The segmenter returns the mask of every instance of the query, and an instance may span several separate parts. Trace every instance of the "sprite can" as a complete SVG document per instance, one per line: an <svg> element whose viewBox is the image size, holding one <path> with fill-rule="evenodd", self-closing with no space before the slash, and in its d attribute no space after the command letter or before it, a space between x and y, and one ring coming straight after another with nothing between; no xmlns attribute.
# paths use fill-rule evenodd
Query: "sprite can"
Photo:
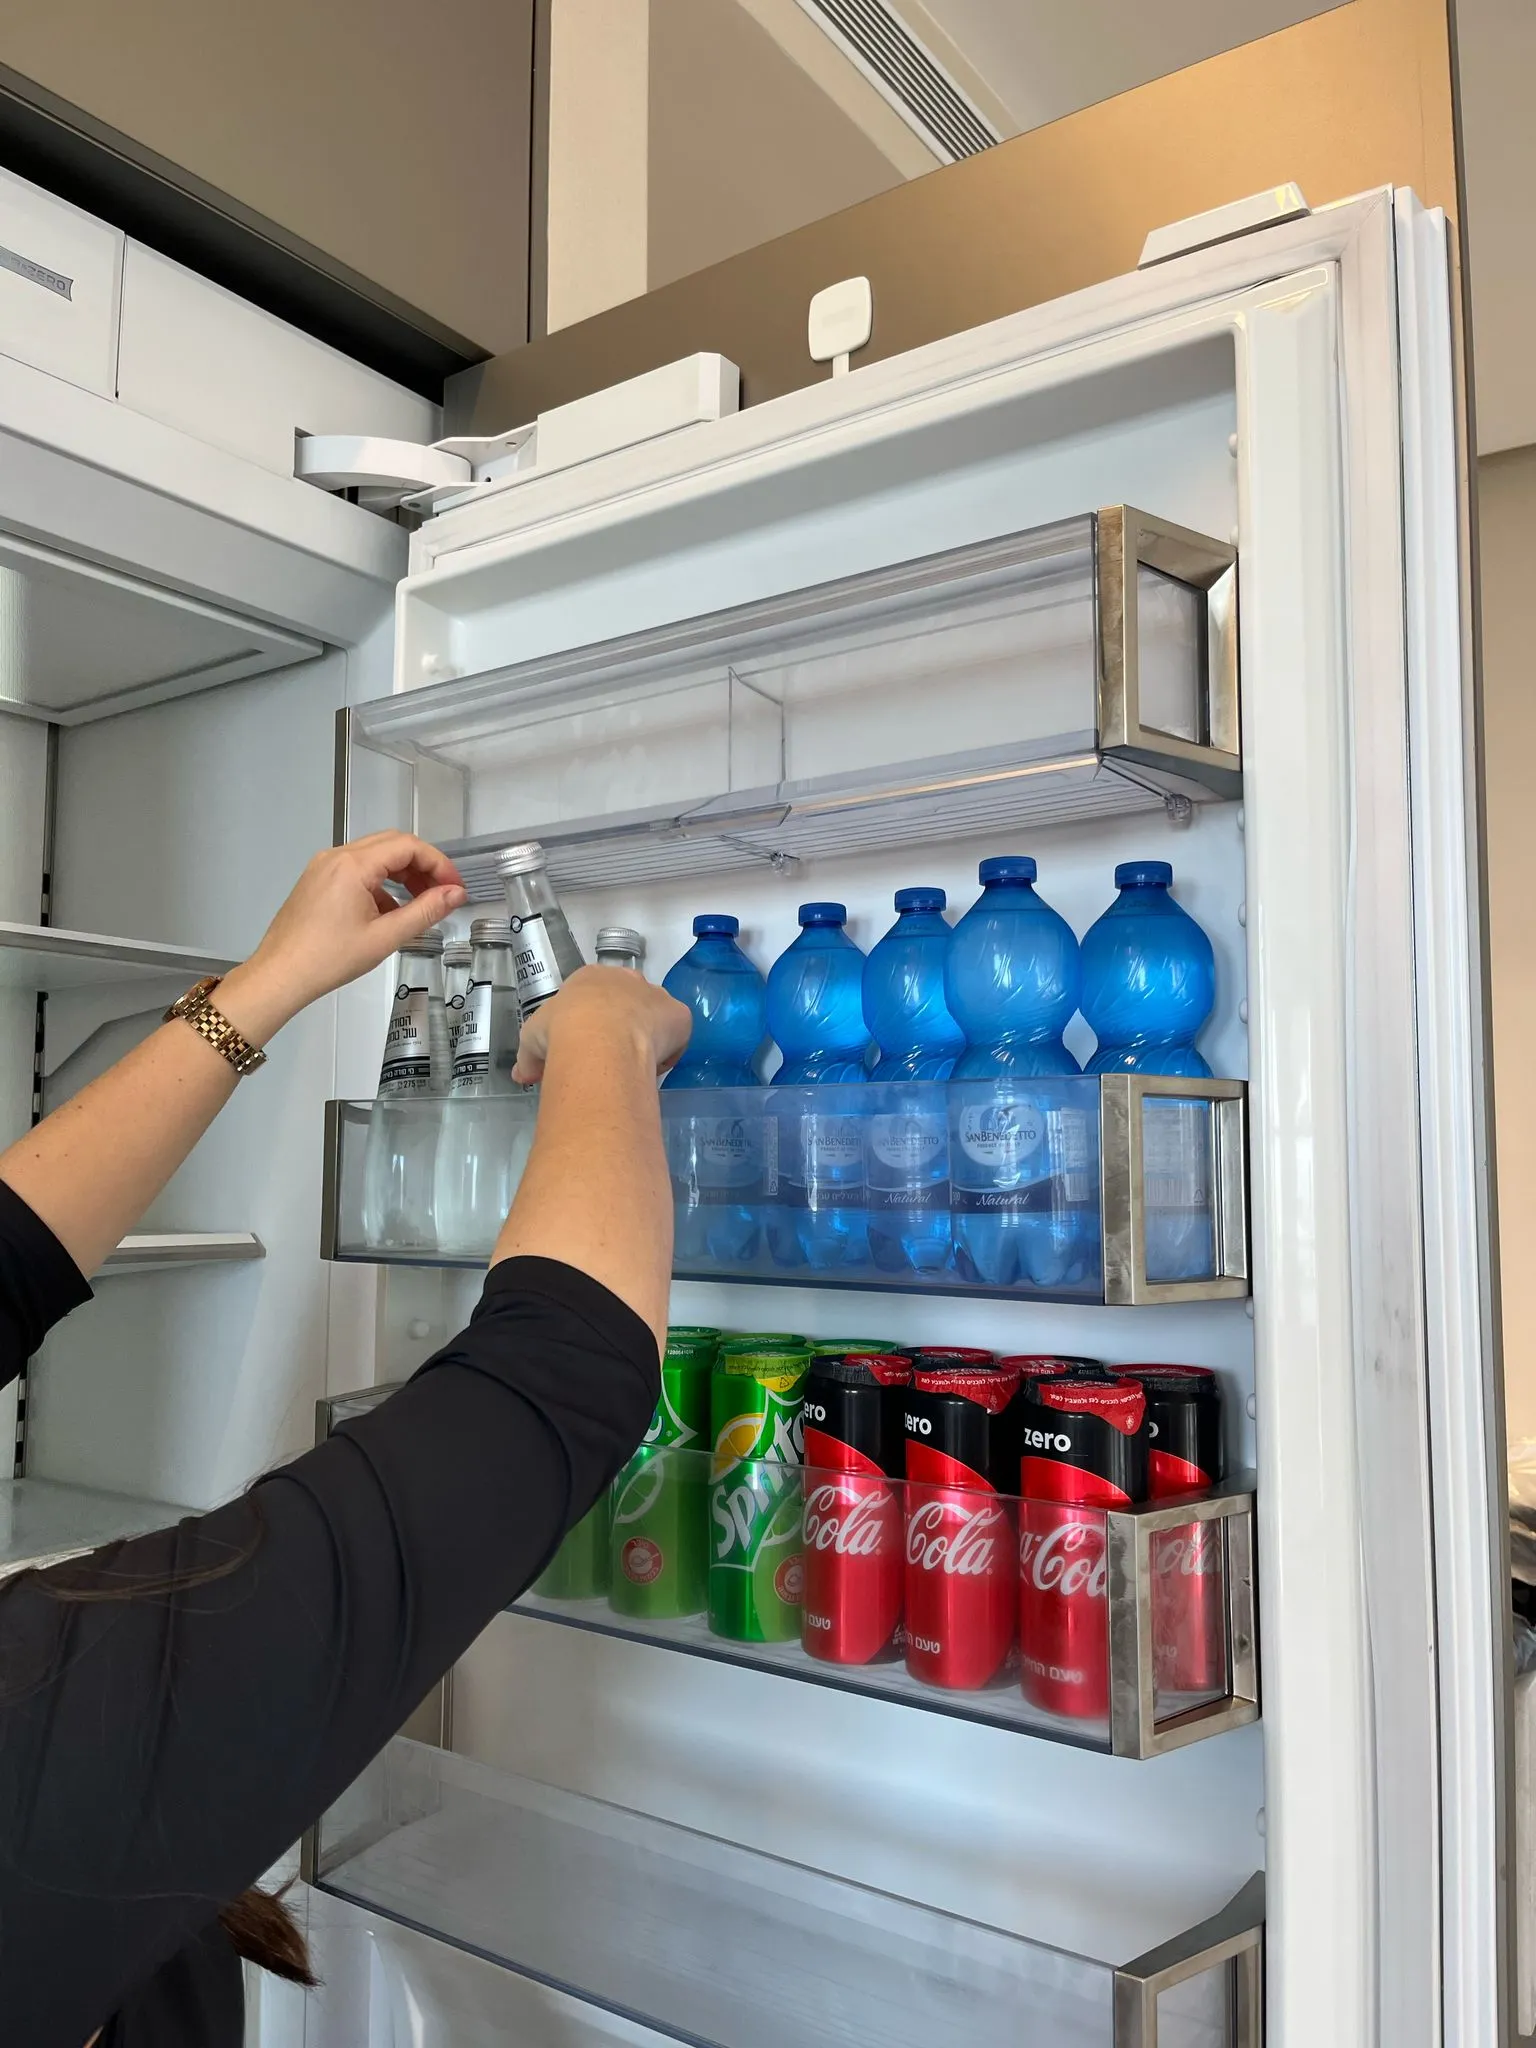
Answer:
<svg viewBox="0 0 1536 2048"><path fill-rule="evenodd" d="M711 1422L714 1444L709 1497L711 1547L708 1572L708 1610L710 1631L732 1640L758 1642L799 1641L803 1580L801 1529L802 1396L810 1358L808 1348L724 1352L711 1379Z"/></svg>
<svg viewBox="0 0 1536 2048"><path fill-rule="evenodd" d="M618 1613L644 1618L675 1618L704 1612L707 1598L708 1534L708 1464L711 1374L720 1333L699 1328L669 1329L663 1365L661 1398L643 1443L613 1484L610 1541L609 1605Z"/></svg>
<svg viewBox="0 0 1536 2048"><path fill-rule="evenodd" d="M610 1499L606 1492L568 1532L552 1560L530 1589L536 1594L549 1599L587 1600L601 1597L609 1591L609 1543Z"/></svg>
<svg viewBox="0 0 1536 2048"><path fill-rule="evenodd" d="M834 1340L816 1340L810 1347L813 1356L873 1355L896 1354L902 1347L883 1340L838 1339Z"/></svg>
<svg viewBox="0 0 1536 2048"><path fill-rule="evenodd" d="M808 1339L798 1334L781 1332L747 1332L731 1334L723 1338L720 1346L721 1354L789 1350L809 1350Z"/></svg>

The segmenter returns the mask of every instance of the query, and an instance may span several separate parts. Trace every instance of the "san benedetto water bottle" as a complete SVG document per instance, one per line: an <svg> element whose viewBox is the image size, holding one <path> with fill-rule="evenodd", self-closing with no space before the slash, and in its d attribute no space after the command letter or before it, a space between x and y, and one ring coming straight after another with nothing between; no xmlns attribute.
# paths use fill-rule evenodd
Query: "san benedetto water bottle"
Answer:
<svg viewBox="0 0 1536 2048"><path fill-rule="evenodd" d="M525 1092L511 1078L518 1047L519 1013L514 981L512 932L505 919L477 918L471 926L472 961L455 1038L450 1098L445 1111L436 1168L436 1212L439 1249L464 1256L487 1256L505 1217L532 1143L532 1108L521 1111Z"/></svg>
<svg viewBox="0 0 1536 2048"><path fill-rule="evenodd" d="M1061 1037L1079 1002L1079 948L1070 926L1035 892L1036 861L1010 854L981 861L978 872L983 894L954 928L945 968L946 1000L967 1041L953 1071L951 1094L951 1188L956 1264L962 1272L989 1285L1058 1288L1082 1278L1097 1239L1090 1227L1089 1142L1086 1114L1048 1081L1080 1072Z"/></svg>
<svg viewBox="0 0 1536 2048"><path fill-rule="evenodd" d="M435 1250L435 1173L442 1099L449 1085L448 1030L442 979L443 938L430 932L411 942L399 955L377 1097L371 1117L364 1168L363 1225L365 1242L382 1250Z"/></svg>
<svg viewBox="0 0 1536 2048"><path fill-rule="evenodd" d="M943 915L947 897L941 888L910 887L895 891L896 922L872 950L864 966L862 984L863 1013L879 1055L870 1080L880 1089L872 1098L866 1148L869 1243L873 1262L883 1270L929 1272L944 1269L951 1255L948 1119L942 1090L933 1085L947 1080L966 1041L945 1000L944 969L952 932Z"/></svg>
<svg viewBox="0 0 1536 2048"><path fill-rule="evenodd" d="M772 1254L776 1264L828 1270L865 1265L869 1259L863 1107L844 1103L824 1111L794 1097L770 1101L765 1126L765 1210ZM767 987L767 1026L784 1059L770 1086L782 1090L839 1085L864 1091L869 1035L863 1014L862 983L865 955L845 933L846 907L838 902L811 902L799 906L800 934L771 967Z"/></svg>
<svg viewBox="0 0 1536 2048"><path fill-rule="evenodd" d="M760 1247L763 1182L763 1114L756 1062L766 1035L766 992L762 974L737 944L738 920L730 914L706 913L693 918L694 943L665 975L663 989L691 1010L694 1025L684 1055L663 1081L664 1091L707 1089L738 1091L721 1099L719 1111L682 1114L663 1109L675 1209L676 1256L684 1265L742 1265L754 1259Z"/></svg>
<svg viewBox="0 0 1536 2048"><path fill-rule="evenodd" d="M1119 896L1085 934L1082 944L1082 1010L1100 1043L1088 1067L1089 1073L1128 1072L1208 1079L1211 1069L1194 1044L1216 1001L1214 955L1208 935L1171 895L1173 866L1157 859L1118 864L1114 877ZM1212 1276L1214 1267L1210 1178L1210 1109L1201 1101L1154 1097L1144 1104L1143 1133L1147 1275L1152 1280L1186 1280Z"/></svg>
<svg viewBox="0 0 1536 2048"><path fill-rule="evenodd" d="M497 868L505 890L513 939L515 982L521 1015L525 1018L558 991L563 982L585 963L546 874L546 850L537 842L528 842L505 848L498 857Z"/></svg>

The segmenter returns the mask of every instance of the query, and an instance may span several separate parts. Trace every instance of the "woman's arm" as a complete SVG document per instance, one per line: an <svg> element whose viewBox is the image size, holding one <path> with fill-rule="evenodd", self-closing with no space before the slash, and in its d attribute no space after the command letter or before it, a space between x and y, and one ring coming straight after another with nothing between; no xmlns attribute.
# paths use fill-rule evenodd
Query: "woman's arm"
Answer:
<svg viewBox="0 0 1536 2048"><path fill-rule="evenodd" d="M657 1075L673 1065L687 1043L692 1020L687 1008L637 975L609 967L589 967L572 977L555 1000L542 1006L522 1029L515 1079L541 1083L537 1136L518 1191L493 1253L493 1261L525 1254L565 1259L592 1275L635 1309L665 1348L673 1222L671 1191L661 1135Z"/></svg>
<svg viewBox="0 0 1536 2048"><path fill-rule="evenodd" d="M664 1203L655 1079L686 1039L687 1012L629 974L603 968L579 977L541 1014L530 1052L566 1078L544 1098L516 1230L542 1248L548 1201L561 1251L502 1258L492 1269L475 1320L396 1395L224 1509L0 1590L0 2004L6 2040L82 2042L138 1983L265 1870L364 1767L492 1617L534 1578L640 1440L660 1392L656 1322L665 1316L667 1223L618 1230L598 1212ZM604 1036L624 1051L598 1057Z"/></svg>
<svg viewBox="0 0 1536 2048"><path fill-rule="evenodd" d="M164 1026L0 1156L0 1177L53 1232L83 1274L94 1271L170 1179L232 1093L237 1079L229 1062L180 1020ZM382 833L315 855L251 959L225 977L214 996L216 1007L258 1048L311 1001L374 967L467 899L457 870L444 854L405 833ZM412 900L398 906L382 887L387 880L405 886Z"/></svg>

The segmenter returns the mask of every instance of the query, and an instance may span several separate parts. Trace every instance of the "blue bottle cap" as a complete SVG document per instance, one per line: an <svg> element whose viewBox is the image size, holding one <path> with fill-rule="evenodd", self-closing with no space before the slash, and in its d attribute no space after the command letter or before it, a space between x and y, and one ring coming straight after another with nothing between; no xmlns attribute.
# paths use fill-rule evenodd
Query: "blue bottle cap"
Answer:
<svg viewBox="0 0 1536 2048"><path fill-rule="evenodd" d="M733 915L721 913L703 913L695 916L692 922L692 930L695 936L717 935L734 936L739 932L739 920Z"/></svg>
<svg viewBox="0 0 1536 2048"><path fill-rule="evenodd" d="M833 925L841 926L846 922L847 914L846 906L842 902L826 901L814 901L800 905L797 918L802 926Z"/></svg>
<svg viewBox="0 0 1536 2048"><path fill-rule="evenodd" d="M978 880L983 884L1012 881L1033 883L1037 876L1037 863L1033 857L1018 855L1004 855L984 859L978 866Z"/></svg>
<svg viewBox="0 0 1536 2048"><path fill-rule="evenodd" d="M1118 864L1114 871L1114 881L1117 888L1141 886L1170 886L1173 879L1173 869L1170 863L1158 860L1136 860Z"/></svg>
<svg viewBox="0 0 1536 2048"><path fill-rule="evenodd" d="M911 910L930 912L944 910L947 900L946 893L942 888L919 886L896 890L894 897L894 908L899 913Z"/></svg>

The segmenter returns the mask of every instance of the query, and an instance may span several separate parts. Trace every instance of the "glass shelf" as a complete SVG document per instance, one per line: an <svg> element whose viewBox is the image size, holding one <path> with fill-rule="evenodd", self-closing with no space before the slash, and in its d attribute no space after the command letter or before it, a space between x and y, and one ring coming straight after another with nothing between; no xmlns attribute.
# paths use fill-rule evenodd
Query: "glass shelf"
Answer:
<svg viewBox="0 0 1536 2048"><path fill-rule="evenodd" d="M1258 2048L1263 1885L1257 1877L1219 1914L1175 1940L1119 1965L1062 1951L685 1828L501 1772L446 1752L396 1738L320 1826L315 1853L319 1888L696 2048L1062 2048Z"/></svg>
<svg viewBox="0 0 1536 2048"><path fill-rule="evenodd" d="M898 846L1071 818L1088 818L1236 795L1242 787L1237 705L1235 555L1230 547L1123 506L714 614L365 703L348 714L350 742L410 768L415 826L454 854L474 900L500 900L493 855L512 839L539 838L557 890L638 882Z"/></svg>
<svg viewBox="0 0 1536 2048"><path fill-rule="evenodd" d="M702 1449L642 1449L615 1483L610 1502L579 1526L549 1570L511 1611L587 1631L846 1690L1120 1756L1145 1759L1258 1719L1252 1474L1204 1492L1112 1511L749 1458L724 1466Z"/></svg>
<svg viewBox="0 0 1536 2048"><path fill-rule="evenodd" d="M964 1082L873 1083L785 1088L662 1090L661 1103L675 1193L675 1277L1132 1305L1234 1298L1248 1293L1245 1084L1119 1074ZM533 1135L537 1095L471 1101L424 1098L328 1105L322 1256L337 1260L473 1266L485 1264ZM472 1149L495 1165L496 1201L478 1218L439 1198L465 1181L453 1168Z"/></svg>
<svg viewBox="0 0 1536 2048"><path fill-rule="evenodd" d="M96 1280L120 1274L179 1269L187 1266L260 1260L266 1256L265 1247L252 1232L182 1232L136 1233L123 1238L92 1277Z"/></svg>
<svg viewBox="0 0 1536 2048"><path fill-rule="evenodd" d="M177 1506L34 1478L0 1481L0 1580L27 1568L40 1568L89 1551L106 1543L175 1525L188 1510Z"/></svg>
<svg viewBox="0 0 1536 2048"><path fill-rule="evenodd" d="M202 977L229 973L237 962L194 949L50 927L0 922L0 987L45 992L128 983L156 983L178 992Z"/></svg>

